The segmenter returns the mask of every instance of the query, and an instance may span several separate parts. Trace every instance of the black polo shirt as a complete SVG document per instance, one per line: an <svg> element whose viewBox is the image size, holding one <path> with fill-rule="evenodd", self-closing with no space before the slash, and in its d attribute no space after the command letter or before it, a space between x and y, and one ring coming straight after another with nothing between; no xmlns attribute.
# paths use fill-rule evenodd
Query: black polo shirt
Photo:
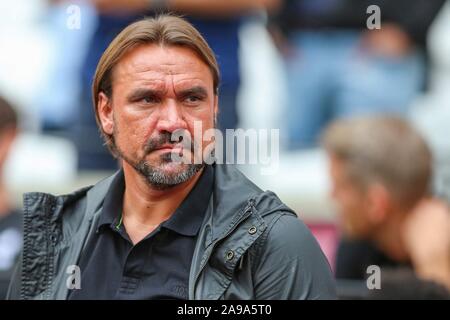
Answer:
<svg viewBox="0 0 450 320"><path fill-rule="evenodd" d="M121 221L121 216L125 183L123 172L119 173L113 181L104 201L103 208L99 218L96 233L91 238L80 260L79 266L81 270L81 289L70 289L68 299L188 299L188 285L190 269L198 232L202 223L209 201L213 186L213 166L205 166L202 174L194 187L172 216L137 244L133 245Z"/></svg>

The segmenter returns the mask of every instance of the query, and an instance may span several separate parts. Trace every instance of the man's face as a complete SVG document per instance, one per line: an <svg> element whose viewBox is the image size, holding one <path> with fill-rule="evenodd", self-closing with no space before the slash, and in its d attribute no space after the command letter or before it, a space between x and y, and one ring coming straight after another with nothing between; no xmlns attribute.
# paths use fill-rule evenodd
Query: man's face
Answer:
<svg viewBox="0 0 450 320"><path fill-rule="evenodd" d="M120 157L145 177L148 183L159 188L165 188L187 181L201 168L202 164L197 165L172 161L173 153L194 158L194 149L199 148L196 155L201 155L206 146L194 145L186 149L178 142L171 141L171 134L181 131L190 134L193 140L202 138L194 136L194 122L201 123L201 134L214 127L217 108L217 97L214 93L213 78L210 69L194 52L187 48L174 46L164 47L150 44L134 48L123 57L115 68L112 77L112 99L108 99L104 94L100 92L98 112L105 132L113 135L115 148Z"/></svg>
<svg viewBox="0 0 450 320"><path fill-rule="evenodd" d="M332 185L332 190L331 194L336 204L340 220L341 226L345 235L352 238L365 238L370 234L371 226L367 218L368 202L366 192L357 186L350 178L347 172L344 162L338 158L332 155L329 156L330 174Z"/></svg>

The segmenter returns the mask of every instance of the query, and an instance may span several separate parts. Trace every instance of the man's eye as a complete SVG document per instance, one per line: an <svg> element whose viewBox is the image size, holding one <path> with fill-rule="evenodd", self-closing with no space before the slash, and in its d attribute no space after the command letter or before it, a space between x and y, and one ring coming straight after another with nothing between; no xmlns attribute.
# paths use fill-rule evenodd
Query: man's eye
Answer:
<svg viewBox="0 0 450 320"><path fill-rule="evenodd" d="M197 102L201 100L201 98L197 96L188 96L186 99L187 102L193 103Z"/></svg>
<svg viewBox="0 0 450 320"><path fill-rule="evenodd" d="M156 97L147 96L149 97L145 97L141 99L142 102L148 104L155 103L159 102L158 101Z"/></svg>

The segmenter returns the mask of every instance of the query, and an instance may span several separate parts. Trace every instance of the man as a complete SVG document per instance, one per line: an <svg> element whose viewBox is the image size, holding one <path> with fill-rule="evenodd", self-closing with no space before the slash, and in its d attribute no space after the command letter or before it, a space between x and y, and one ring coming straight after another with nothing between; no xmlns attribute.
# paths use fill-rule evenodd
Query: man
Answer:
<svg viewBox="0 0 450 320"><path fill-rule="evenodd" d="M183 19L170 16L162 16L136 22L126 28L114 39L101 58L94 78L93 91L95 114L106 143L122 163L122 171L90 188L84 189L63 197L39 194L25 195L25 246L23 257L11 286L9 298L38 299L302 299L334 298L333 281L325 258L313 237L296 215L271 192L262 192L232 166L172 161L176 155L188 156L203 153L208 147L195 143L199 137L194 134L194 124L202 124L201 134L214 127L218 106L219 71L213 52L195 28ZM173 135L180 131L190 133L195 141L185 149ZM74 272L72 280L67 285L67 267ZM77 269L82 277L77 281Z"/></svg>
<svg viewBox="0 0 450 320"><path fill-rule="evenodd" d="M3 170L4 166L12 145L15 140L17 133L17 115L13 107L4 99L0 97L0 299L5 299L9 282L22 245L22 217L14 208L11 198L4 181Z"/></svg>
<svg viewBox="0 0 450 320"><path fill-rule="evenodd" d="M124 28L131 23L145 16L151 16L166 11L172 11L182 15L197 28L213 50L218 60L221 74L221 80L219 101L221 106L221 111L218 115L217 126L225 132L226 128L235 129L238 125L237 97L241 81L239 59L239 32L241 25L256 13L262 10L273 11L279 6L281 0L135 0L89 0L98 12L97 26L82 67L81 87L82 91L78 119L69 118L74 125L71 135L79 150L78 164L80 169L117 169L117 164L103 145L100 138L91 138L97 133L97 129L90 105L92 98L90 94L91 82L98 62L103 52L115 36Z"/></svg>
<svg viewBox="0 0 450 320"><path fill-rule="evenodd" d="M337 121L326 130L322 141L330 159L330 174L333 186L332 195L336 201L344 237L344 243L338 251L336 277L359 279L369 276L367 269L371 264L381 267L382 279L393 279L402 277L387 277L386 268L412 267L416 276L423 280L432 280L444 286L450 286L449 278L450 272L450 219L445 217L443 206L436 200L427 200L432 171L432 157L427 145L420 135L404 121L396 118L379 117L356 118ZM394 280L394 287L400 289L403 284Z"/></svg>

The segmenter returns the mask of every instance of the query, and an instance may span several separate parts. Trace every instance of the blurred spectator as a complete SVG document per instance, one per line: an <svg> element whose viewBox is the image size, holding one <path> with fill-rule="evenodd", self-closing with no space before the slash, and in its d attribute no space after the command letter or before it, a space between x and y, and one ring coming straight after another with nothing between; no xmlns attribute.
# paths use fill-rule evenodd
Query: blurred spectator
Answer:
<svg viewBox="0 0 450 320"><path fill-rule="evenodd" d="M415 272L406 269L388 270L383 272L381 284L382 290L373 290L367 298L374 299L445 299L450 300L450 212L448 206L444 203L435 199L426 199L421 202L411 213L406 221L402 234Z"/></svg>
<svg viewBox="0 0 450 320"><path fill-rule="evenodd" d="M61 133L73 122L79 102L81 79L81 71L82 64L88 49L89 42L92 36L95 26L95 14L89 0L78 0L75 7L70 0L51 0L45 18L45 25L48 32L48 37L53 47L54 53L53 53L47 76L36 99L36 107L39 111L41 128L44 132ZM80 12L80 22L79 29L68 26L68 16L75 11L70 11L71 8L79 8Z"/></svg>
<svg viewBox="0 0 450 320"><path fill-rule="evenodd" d="M432 171L432 158L428 147L420 135L402 119L378 116L348 119L334 122L326 131L323 138L323 143L330 159L330 173L333 185L332 195L336 202L344 237L351 240L365 241L369 244L346 245L339 250L346 248L347 252L337 254L338 263L337 277L358 278L369 265L376 264L382 269L382 278L384 268L402 264L412 267L417 277L425 281L431 280L450 288L450 215L444 206L434 201L425 200L428 194ZM357 270L355 275L341 270ZM344 257L346 261L338 261ZM360 249L351 251L355 247Z"/></svg>
<svg viewBox="0 0 450 320"><path fill-rule="evenodd" d="M218 124L221 129L235 128L238 123L236 104L237 95L240 83L238 52L239 45L238 32L242 22L257 10L276 8L280 0L175 0L168 1L160 0L150 1L146 0L91 0L92 4L96 7L99 13L97 29L91 41L91 46L84 64L82 78L83 91L77 123L73 136L80 153L79 164L80 168L89 169L107 169L116 167L116 163L102 143L97 128L94 115L92 109L91 82L96 66L101 55L113 38L130 23L145 15L151 15L169 10L181 14L187 14L187 19L200 31L216 54L220 66L221 78Z"/></svg>
<svg viewBox="0 0 450 320"><path fill-rule="evenodd" d="M3 179L2 170L11 146L16 136L17 128L17 116L15 111L7 101L0 97L0 299L4 299L6 294L13 267L15 263L22 245L22 220L21 215L14 209Z"/></svg>
<svg viewBox="0 0 450 320"><path fill-rule="evenodd" d="M289 103L287 113L287 139L289 149L313 147L322 128L334 118L360 114L389 113L400 115L405 114L412 101L425 83L425 60L426 36L429 27L445 0L398 0L394 1L382 0L286 0L284 7L274 20L273 24L279 28L272 28L276 41L285 57L288 82ZM370 5L378 5L380 9L380 30L367 30L367 21L370 16L366 11Z"/></svg>

